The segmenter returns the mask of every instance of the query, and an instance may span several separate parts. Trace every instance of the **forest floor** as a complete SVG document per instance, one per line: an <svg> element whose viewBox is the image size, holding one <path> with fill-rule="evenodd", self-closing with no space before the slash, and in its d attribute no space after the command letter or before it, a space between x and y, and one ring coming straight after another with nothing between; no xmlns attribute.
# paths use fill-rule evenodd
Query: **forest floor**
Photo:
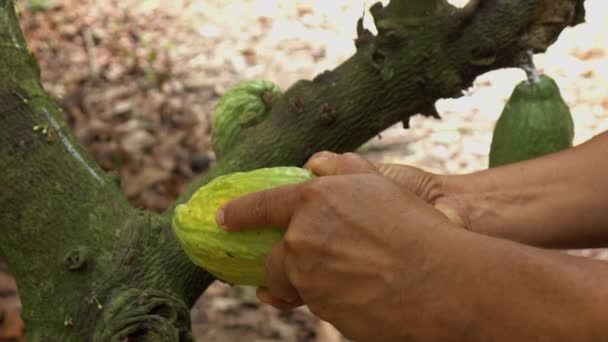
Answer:
<svg viewBox="0 0 608 342"><path fill-rule="evenodd" d="M365 0L313 0L281 1L275 0L207 1L113 0L83 1L77 0L19 1L22 25L28 41L40 64L45 87L65 109L65 116L78 137L105 170L121 175L123 190L134 205L160 211L167 207L193 178L205 172L215 162L209 135L214 106L219 96L236 82L247 79L270 79L285 89L299 79L308 79L325 70L333 68L354 53L355 21L363 14ZM514 86L524 78L523 71L510 69L497 71L479 77L460 99L438 100L437 108L443 120L420 117L412 118L409 131L395 126L364 146L359 152L376 161L406 163L435 172L457 174L486 169L493 126ZM575 143L580 143L608 128L608 5L602 0L587 0L588 22L566 31L555 45L535 59L539 68L557 81L573 114L576 127ZM327 324L316 319L305 309L282 313L257 303L252 289L215 283L201 298L192 311L193 327L197 341L342 341L341 336ZM581 255L608 258L606 251L581 251ZM15 303L0 297L0 313L4 307ZM14 287L9 281L0 281L0 289ZM7 330L0 319L0 342ZM364 22L371 28L371 20L368 14Z"/></svg>

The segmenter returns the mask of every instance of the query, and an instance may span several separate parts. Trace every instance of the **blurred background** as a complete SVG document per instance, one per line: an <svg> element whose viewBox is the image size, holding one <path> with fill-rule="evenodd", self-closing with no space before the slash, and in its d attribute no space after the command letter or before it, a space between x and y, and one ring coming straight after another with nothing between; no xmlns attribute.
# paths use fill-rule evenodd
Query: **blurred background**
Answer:
<svg viewBox="0 0 608 342"><path fill-rule="evenodd" d="M104 169L120 175L124 192L135 206L160 211L167 207L192 179L204 173L215 162L209 136L216 100L231 86L244 79L265 79L274 81L285 89L299 79L308 79L325 70L333 68L353 54L356 21L373 2L358 0L300 0L296 1L256 0L225 1L215 0L19 0L18 6L25 35L39 62L45 87L64 109L64 115L77 136ZM480 76L462 98L439 100L436 106L443 119L414 117L408 131L396 125L361 148L359 152L376 161L405 163L442 173L466 173L486 168L493 126L514 86L526 77L522 71L509 68ZM538 67L558 82L574 116L577 144L608 128L608 2L601 0L585 0L588 13L587 23L567 29L547 53L536 57ZM344 340L331 326L314 318L305 308L283 313L257 303L253 289L215 283L201 298L192 312L193 326L197 341L339 341ZM14 282L8 273L8 267L0 261L0 342L21 334L20 307ZM608 258L604 250L575 252L586 256ZM373 30L372 18L366 13L365 24ZM453 0L453 4L460 6L467 2Z"/></svg>

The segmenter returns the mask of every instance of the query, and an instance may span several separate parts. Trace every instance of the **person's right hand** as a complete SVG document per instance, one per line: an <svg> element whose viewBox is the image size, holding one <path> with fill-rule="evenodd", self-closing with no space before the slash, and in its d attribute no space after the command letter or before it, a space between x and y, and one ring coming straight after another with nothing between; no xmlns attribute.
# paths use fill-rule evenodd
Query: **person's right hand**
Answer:
<svg viewBox="0 0 608 342"><path fill-rule="evenodd" d="M446 177L428 172L414 167L404 165L392 164L375 164L380 173L408 191L412 192L432 205L438 210L448 217L454 223L463 227L468 228L468 220L465 211L466 206L461 199L454 195L450 194L448 187L446 185Z"/></svg>

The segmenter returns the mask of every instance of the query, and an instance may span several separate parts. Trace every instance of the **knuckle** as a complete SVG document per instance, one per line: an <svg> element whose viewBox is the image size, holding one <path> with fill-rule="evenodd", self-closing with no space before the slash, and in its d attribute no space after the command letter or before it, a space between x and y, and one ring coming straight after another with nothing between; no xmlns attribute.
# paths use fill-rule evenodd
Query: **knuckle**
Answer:
<svg viewBox="0 0 608 342"><path fill-rule="evenodd" d="M388 165L384 164L379 167L379 169L380 173L384 176L388 178L399 182L403 182L404 179L407 179L408 175L408 171L407 169L403 169L397 166L393 165Z"/></svg>
<svg viewBox="0 0 608 342"><path fill-rule="evenodd" d="M359 166L364 165L366 161L363 158L356 154L351 152L347 152L349 153L342 154L340 158L343 165L352 167L356 167Z"/></svg>
<svg viewBox="0 0 608 342"><path fill-rule="evenodd" d="M327 195L327 179L323 178L318 178L306 183L306 184L301 187L301 193L303 201L316 201L325 198Z"/></svg>
<svg viewBox="0 0 608 342"><path fill-rule="evenodd" d="M373 163L359 155L355 153L350 152L344 154L343 157L344 164L349 165L352 170L354 170L368 173L377 172L377 170Z"/></svg>
<svg viewBox="0 0 608 342"><path fill-rule="evenodd" d="M316 248L315 237L308 231L301 231L289 230L283 239L284 249L287 254L298 257L304 257L308 254L316 252Z"/></svg>
<svg viewBox="0 0 608 342"><path fill-rule="evenodd" d="M310 160L327 159L334 157L335 154L329 151L322 151L314 154L310 159Z"/></svg>
<svg viewBox="0 0 608 342"><path fill-rule="evenodd" d="M440 197L442 196L443 190L443 181L432 174L428 173L423 173L421 177L419 188L422 189L418 195L422 196L426 200L430 202L434 202Z"/></svg>
<svg viewBox="0 0 608 342"><path fill-rule="evenodd" d="M363 158L359 155L355 153L351 152L347 152L342 155L343 157L352 160L363 160Z"/></svg>
<svg viewBox="0 0 608 342"><path fill-rule="evenodd" d="M317 172L322 172L326 168L327 162L335 158L335 154L327 151L318 152L311 157L307 162L305 166L310 169Z"/></svg>
<svg viewBox="0 0 608 342"><path fill-rule="evenodd" d="M292 231L288 231L288 233L284 236L283 240L285 252L289 254L293 254L296 253L299 248L300 244L299 237L296 236Z"/></svg>
<svg viewBox="0 0 608 342"><path fill-rule="evenodd" d="M255 217L264 222L266 222L269 218L268 195L268 191L261 191L255 198L253 210Z"/></svg>

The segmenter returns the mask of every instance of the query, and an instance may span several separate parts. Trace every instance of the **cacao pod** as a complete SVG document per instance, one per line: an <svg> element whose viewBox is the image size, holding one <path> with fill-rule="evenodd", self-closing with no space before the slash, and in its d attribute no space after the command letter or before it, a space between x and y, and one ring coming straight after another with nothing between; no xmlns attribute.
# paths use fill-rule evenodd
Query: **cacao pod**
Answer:
<svg viewBox="0 0 608 342"><path fill-rule="evenodd" d="M572 147L574 132L574 123L569 109L562 97L556 82L548 76L542 75L538 81L525 81L516 86L505 107L495 127L489 157L489 167L495 167L538 157Z"/></svg>
<svg viewBox="0 0 608 342"><path fill-rule="evenodd" d="M260 80L242 82L229 89L220 99L216 107L214 119L212 123L212 132L211 141L216 155L218 159L225 155L237 142L241 133L244 128L250 127L258 124L266 118L270 112L273 104L281 94L280 88L275 84L269 81Z"/></svg>
<svg viewBox="0 0 608 342"><path fill-rule="evenodd" d="M283 237L285 231L274 229L264 229L250 230L239 232L226 232L216 224L216 215L220 206L230 200L246 194L260 191L284 185L303 182L314 178L313 174L305 169L294 167L276 167L255 170L248 172L234 173L219 177L197 190L186 204L181 204L176 207L172 225L174 233L182 247L193 263L203 268L219 279L234 284L260 286L264 285L264 259L272 246Z"/></svg>

